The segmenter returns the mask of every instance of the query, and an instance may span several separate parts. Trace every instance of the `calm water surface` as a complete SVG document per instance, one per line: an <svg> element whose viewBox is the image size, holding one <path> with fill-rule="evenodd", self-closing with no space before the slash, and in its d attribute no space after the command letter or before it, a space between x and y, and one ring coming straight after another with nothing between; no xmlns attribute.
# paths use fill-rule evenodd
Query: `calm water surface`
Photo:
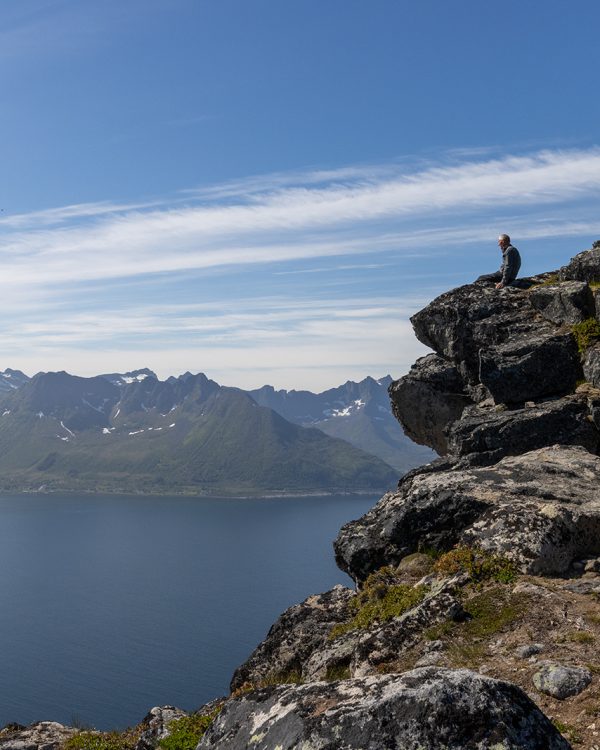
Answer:
<svg viewBox="0 0 600 750"><path fill-rule="evenodd" d="M170 497L30 496L0 496L0 726L13 721L27 724L40 719L82 723L102 729L120 728L139 722L152 705L173 704L190 710L226 692L233 669L246 658L281 611L309 595L350 580L335 567L331 544L342 524L363 514L379 496L241 500Z"/></svg>

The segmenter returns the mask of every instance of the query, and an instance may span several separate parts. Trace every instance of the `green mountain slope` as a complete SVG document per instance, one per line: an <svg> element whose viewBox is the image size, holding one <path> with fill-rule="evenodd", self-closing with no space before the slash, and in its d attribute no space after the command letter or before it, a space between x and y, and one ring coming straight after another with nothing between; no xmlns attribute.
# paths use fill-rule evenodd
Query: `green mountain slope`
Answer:
<svg viewBox="0 0 600 750"><path fill-rule="evenodd" d="M259 405L243 391L221 387L201 374L159 381L151 375L120 386L104 378L77 378L64 373L39 374L0 401L0 490L62 490L140 492L237 493L381 490L393 486L398 476L388 465L344 442L289 422L270 409Z"/></svg>

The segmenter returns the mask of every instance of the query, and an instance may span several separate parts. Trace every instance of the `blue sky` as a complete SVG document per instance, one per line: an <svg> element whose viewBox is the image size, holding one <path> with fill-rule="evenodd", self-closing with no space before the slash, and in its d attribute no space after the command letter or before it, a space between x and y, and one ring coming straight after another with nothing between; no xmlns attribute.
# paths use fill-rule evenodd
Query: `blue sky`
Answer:
<svg viewBox="0 0 600 750"><path fill-rule="evenodd" d="M600 8L596 2L505 2L369 0L118 0L4 0L0 22L0 143L3 179L0 184L0 289L5 308L0 324L0 367L20 368L29 373L61 369L82 375L150 366L161 376L199 370L226 385L321 389L366 376L401 375L425 349L414 339L408 317L438 293L499 267L498 232L509 232L522 253L524 275L556 268L600 237L600 156L597 36Z"/></svg>

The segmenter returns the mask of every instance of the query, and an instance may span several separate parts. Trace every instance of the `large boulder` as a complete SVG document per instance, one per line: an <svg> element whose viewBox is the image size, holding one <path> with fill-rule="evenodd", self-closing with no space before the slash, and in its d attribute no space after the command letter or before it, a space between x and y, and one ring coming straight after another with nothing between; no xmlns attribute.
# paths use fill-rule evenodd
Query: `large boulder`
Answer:
<svg viewBox="0 0 600 750"><path fill-rule="evenodd" d="M464 408L473 402L465 393L462 380L456 368L451 364L437 355L433 354L421 358L414 364L408 374L389 385L389 391L393 413L402 426L407 436L417 443L429 446L442 455L448 452L446 429L460 417Z"/></svg>
<svg viewBox="0 0 600 750"><path fill-rule="evenodd" d="M337 564L357 581L362 581L374 570L384 565L397 564L402 557L423 548L446 550L458 543L475 545L513 560L523 573L553 575L565 573L573 560L600 554L600 458L579 447L552 446L514 457L508 457L491 467L466 468L413 475L401 483L398 492L385 495L376 506L363 517L343 526L334 544Z"/></svg>
<svg viewBox="0 0 600 750"><path fill-rule="evenodd" d="M410 319L418 339L456 367L467 384L479 384L479 355L481 350L517 340L527 334L539 335L555 332L555 326L544 320L531 306L527 292L509 287L501 290L478 283L474 283L454 289L438 297Z"/></svg>
<svg viewBox="0 0 600 750"><path fill-rule="evenodd" d="M572 325L580 322L595 314L595 303L591 288L586 282L578 281L568 281L563 283L537 286L530 290L529 299L534 308L546 319L558 325L568 324Z"/></svg>
<svg viewBox="0 0 600 750"><path fill-rule="evenodd" d="M261 689L228 701L200 742L197 750L275 750L380 750L384 748L411 748L423 750L445 750L449 748L472 748L476 750L568 750L569 744L522 690L514 685L482 676L466 670L450 670L428 667L401 674L346 680L329 684L320 682L297 686L282 686Z"/></svg>
<svg viewBox="0 0 600 750"><path fill-rule="evenodd" d="M582 375L582 371L576 341L571 331L559 332L533 331L508 342L480 350L479 380L489 391L497 403L519 403L554 395L561 395L572 392Z"/></svg>
<svg viewBox="0 0 600 750"><path fill-rule="evenodd" d="M559 274L560 281L575 280L589 282L600 281L600 242L595 242L593 247L576 255L568 264L560 269Z"/></svg>
<svg viewBox="0 0 600 750"><path fill-rule="evenodd" d="M491 407L483 408L478 406L470 407L464 412L462 418L454 423L449 432L448 444L451 454L460 459L461 465L487 465L495 463L506 456L515 455L554 444L579 445L592 452L597 452L600 444L600 432L590 420L590 407L584 394L546 401L521 408L497 411Z"/></svg>

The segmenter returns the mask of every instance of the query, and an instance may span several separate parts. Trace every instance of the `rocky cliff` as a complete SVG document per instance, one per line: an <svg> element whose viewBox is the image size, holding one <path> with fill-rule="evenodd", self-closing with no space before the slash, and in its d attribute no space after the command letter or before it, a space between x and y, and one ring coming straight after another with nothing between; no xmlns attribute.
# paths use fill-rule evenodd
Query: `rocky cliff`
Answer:
<svg viewBox="0 0 600 750"><path fill-rule="evenodd" d="M356 589L338 586L284 611L262 642L233 676L230 697L185 719L203 724L193 737L198 749L321 750L470 748L474 749L600 748L600 660L596 654L600 630L600 242L558 271L532 278L530 289L497 289L483 283L470 284L440 296L411 319L418 338L434 351L389 387L395 415L411 438L437 451L442 457L409 473L362 518L343 527L335 543L336 561L357 583ZM177 747L179 725L167 708L155 710L126 742L130 748ZM35 729L9 728L0 734L0 750L42 746L31 739ZM54 746L98 747L98 736L73 735L63 727Z"/></svg>

